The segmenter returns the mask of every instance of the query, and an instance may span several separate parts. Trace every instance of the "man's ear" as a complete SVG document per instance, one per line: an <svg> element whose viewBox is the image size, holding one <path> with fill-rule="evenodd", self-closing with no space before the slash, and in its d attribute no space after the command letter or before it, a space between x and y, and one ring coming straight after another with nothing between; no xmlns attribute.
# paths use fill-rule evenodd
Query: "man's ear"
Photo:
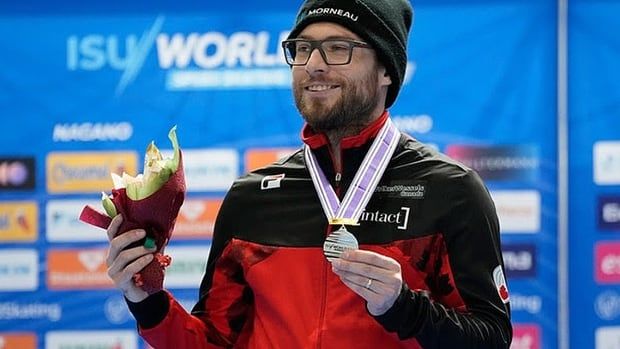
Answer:
<svg viewBox="0 0 620 349"><path fill-rule="evenodd" d="M385 67L381 66L380 65L379 72L379 85L382 86L388 86L392 84L392 81L390 75L387 71Z"/></svg>

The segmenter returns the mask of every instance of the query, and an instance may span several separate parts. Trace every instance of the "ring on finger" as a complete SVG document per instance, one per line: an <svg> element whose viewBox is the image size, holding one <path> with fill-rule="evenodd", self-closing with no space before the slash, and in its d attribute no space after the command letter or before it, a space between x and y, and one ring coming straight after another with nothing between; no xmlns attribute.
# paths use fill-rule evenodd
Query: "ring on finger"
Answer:
<svg viewBox="0 0 620 349"><path fill-rule="evenodd" d="M370 278L368 278L368 280L365 286L366 289L370 289L372 284L372 279Z"/></svg>

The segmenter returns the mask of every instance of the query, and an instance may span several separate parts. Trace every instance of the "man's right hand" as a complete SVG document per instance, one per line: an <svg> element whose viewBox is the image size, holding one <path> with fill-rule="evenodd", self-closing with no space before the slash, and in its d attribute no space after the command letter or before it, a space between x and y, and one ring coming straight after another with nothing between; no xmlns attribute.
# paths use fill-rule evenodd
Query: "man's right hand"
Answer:
<svg viewBox="0 0 620 349"><path fill-rule="evenodd" d="M156 247L150 250L141 245L130 249L122 250L132 243L144 238L146 234L145 230L141 229L131 230L115 237L122 222L122 217L119 213L112 221L107 230L107 235L110 242L110 246L106 261L108 269L108 275L129 301L137 303L147 298L149 294L134 284L133 275L139 272L150 263L153 258L153 254L156 250Z"/></svg>

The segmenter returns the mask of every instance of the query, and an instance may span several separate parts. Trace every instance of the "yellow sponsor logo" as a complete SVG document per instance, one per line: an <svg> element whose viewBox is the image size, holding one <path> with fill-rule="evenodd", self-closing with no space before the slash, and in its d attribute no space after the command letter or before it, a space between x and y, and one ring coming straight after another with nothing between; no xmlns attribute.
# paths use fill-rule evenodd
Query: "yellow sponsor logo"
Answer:
<svg viewBox="0 0 620 349"><path fill-rule="evenodd" d="M47 156L46 167L46 175L47 189L49 193L84 193L105 191L109 191L112 187L112 183L110 175L112 172L121 174L125 172L135 176L137 167L137 154L134 152L91 152L71 153L67 152L65 153L51 153Z"/></svg>
<svg viewBox="0 0 620 349"><path fill-rule="evenodd" d="M38 236L38 207L36 203L28 201L20 202L4 202L0 203L0 241L36 241Z"/></svg>

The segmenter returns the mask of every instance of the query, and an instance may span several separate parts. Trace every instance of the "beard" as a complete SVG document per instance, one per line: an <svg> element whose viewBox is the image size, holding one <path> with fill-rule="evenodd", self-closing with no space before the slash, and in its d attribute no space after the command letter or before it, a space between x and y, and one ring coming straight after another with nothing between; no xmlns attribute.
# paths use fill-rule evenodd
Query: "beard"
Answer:
<svg viewBox="0 0 620 349"><path fill-rule="evenodd" d="M304 98L304 90L301 83L296 83L293 87L296 106L306 122L317 132L336 132L342 134L347 134L353 132L357 132L367 126L374 119L372 113L378 104L380 99L376 78L376 69L371 69L360 81L354 82L349 80L345 81L333 81L340 86L341 95L333 105L328 105L318 100L314 100L310 98Z"/></svg>

